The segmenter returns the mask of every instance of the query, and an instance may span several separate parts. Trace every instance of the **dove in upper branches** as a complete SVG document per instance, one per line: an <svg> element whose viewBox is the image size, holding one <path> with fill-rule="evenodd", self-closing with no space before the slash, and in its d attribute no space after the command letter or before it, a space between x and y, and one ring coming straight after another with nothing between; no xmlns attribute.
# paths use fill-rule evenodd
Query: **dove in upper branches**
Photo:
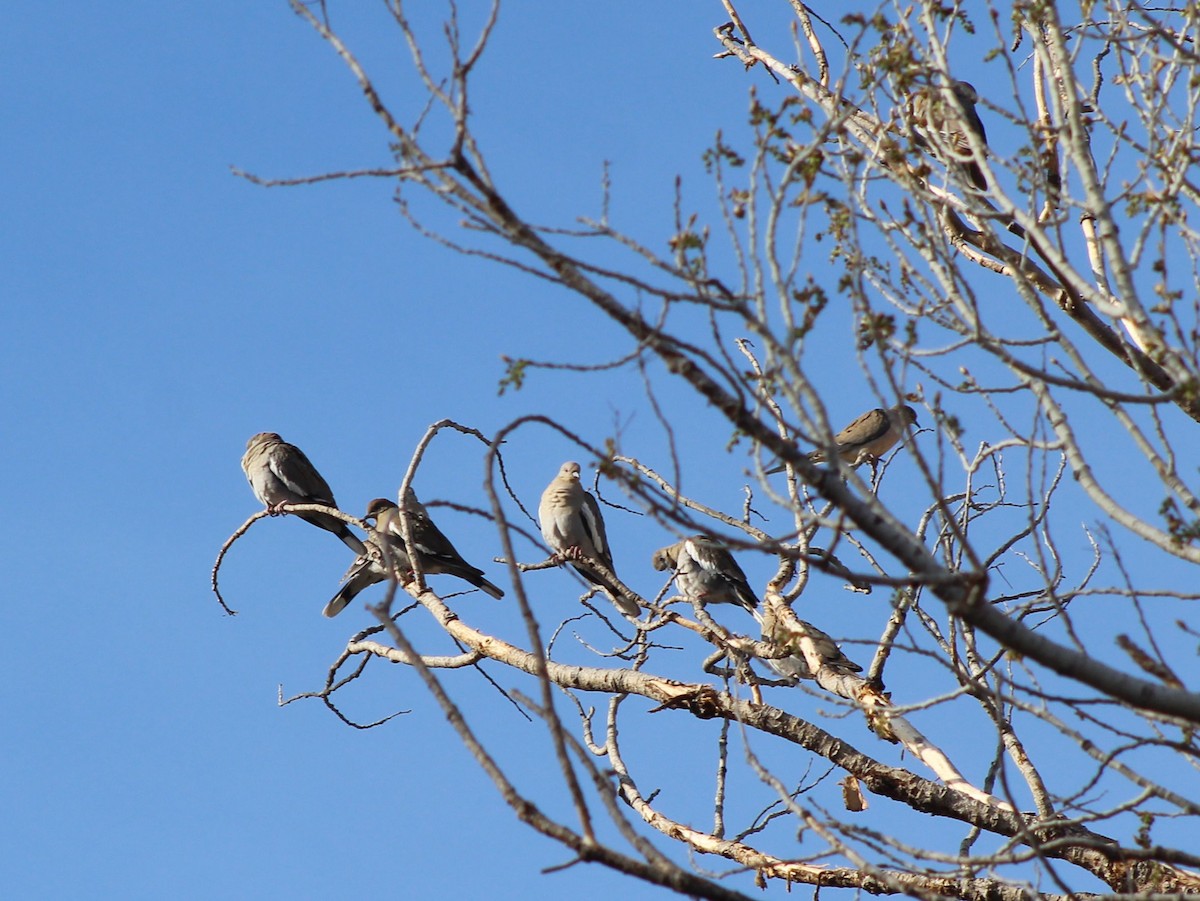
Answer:
<svg viewBox="0 0 1200 901"><path fill-rule="evenodd" d="M399 531L399 524L395 520L396 504L384 498L375 498L368 504L364 519L375 519L375 524L370 530L367 537L367 546L352 564L343 577L343 585L322 611L324 616L333 617L342 611L363 589L388 579L388 565L402 584L412 578L412 565Z"/></svg>
<svg viewBox="0 0 1200 901"><path fill-rule="evenodd" d="M337 504L329 485L299 448L286 442L276 433L262 432L250 437L241 465L255 496L274 514L284 512L280 507L286 504L321 504L336 508ZM346 523L328 514L317 512L297 512L297 516L314 525L333 533L358 555L365 554L365 547L361 540L351 532Z"/></svg>
<svg viewBox="0 0 1200 901"><path fill-rule="evenodd" d="M682 594L690 600L703 604L712 603L739 604L757 617L758 599L750 586L743 570L723 544L705 535L694 535L657 551L652 555L652 565L656 571L673 570L676 584Z"/></svg>
<svg viewBox="0 0 1200 901"><path fill-rule="evenodd" d="M898 405L891 408L875 408L859 416L834 436L837 456L848 465L855 467L870 460L873 470L879 458L903 439L905 429L910 425L918 424L916 412L908 405ZM808 457L812 462L823 462L828 458L824 448L809 452ZM787 467L780 465L765 471L770 474L782 471Z"/></svg>
<svg viewBox="0 0 1200 901"><path fill-rule="evenodd" d="M599 504L582 486L580 465L576 462L565 462L542 494L538 515L543 538L555 554L571 560L572 566L588 581L604 590L622 613L635 618L640 612L638 605L623 595L617 587L588 563L588 559L600 563L615 575L612 557Z"/></svg>
<svg viewBox="0 0 1200 901"><path fill-rule="evenodd" d="M430 518L426 509L410 486L405 494L404 509L408 517L410 536L410 551L414 551L423 572L427 574L449 574L464 580L497 599L504 597L504 592L484 577L483 571L469 564ZM397 538L400 534L400 517L398 511L389 514L389 522L394 522Z"/></svg>
<svg viewBox="0 0 1200 901"><path fill-rule="evenodd" d="M842 461L852 466L856 466L867 460L877 460L904 437L904 431L909 425L917 424L917 415L911 407L906 405L898 405L888 409L877 408L862 414L835 436L836 453ZM808 455L813 462L826 461L826 451L818 449Z"/></svg>
<svg viewBox="0 0 1200 901"><path fill-rule="evenodd" d="M911 95L909 102L909 116L915 130L927 143L934 154L957 169L978 190L987 190L987 181L976 159L968 132L976 138L979 145L986 149L987 141L985 129L976 109L978 94L973 85L964 81L953 81L948 91L932 86L920 88Z"/></svg>

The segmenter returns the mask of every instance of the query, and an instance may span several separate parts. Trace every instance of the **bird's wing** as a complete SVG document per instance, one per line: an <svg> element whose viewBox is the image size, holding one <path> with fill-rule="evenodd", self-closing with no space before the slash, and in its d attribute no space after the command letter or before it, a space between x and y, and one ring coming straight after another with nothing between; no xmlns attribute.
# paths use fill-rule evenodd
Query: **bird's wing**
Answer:
<svg viewBox="0 0 1200 901"><path fill-rule="evenodd" d="M703 536L697 536L686 540L686 546L689 556L713 578L719 579L727 584L739 603L749 610L757 609L759 601L749 584L746 575L729 550L718 542Z"/></svg>
<svg viewBox="0 0 1200 901"><path fill-rule="evenodd" d="M845 656L833 638L807 621L796 619L803 631L813 643L815 649L823 664L854 672L862 672L862 667Z"/></svg>
<svg viewBox="0 0 1200 901"><path fill-rule="evenodd" d="M985 127L973 103L960 102L962 109L962 115L964 122L967 126L978 138L980 142L986 145L987 140ZM966 145L966 151L969 152L969 144Z"/></svg>
<svg viewBox="0 0 1200 901"><path fill-rule="evenodd" d="M282 443L270 448L267 453L267 464L271 472L293 493L313 502L336 506L331 488L302 451L293 445Z"/></svg>
<svg viewBox="0 0 1200 901"><path fill-rule="evenodd" d="M987 140L985 127L977 111L978 94L974 86L967 82L957 80L952 86L952 93L958 106L958 110L964 123L970 131L974 133L981 143L986 144Z"/></svg>
<svg viewBox="0 0 1200 901"><path fill-rule="evenodd" d="M407 510L410 528L410 537L419 553L449 562L465 562L457 550L446 536L431 519L424 508Z"/></svg>
<svg viewBox="0 0 1200 901"><path fill-rule="evenodd" d="M584 491L580 506L578 520L587 537L594 549L596 559L612 571L613 565L611 550L608 544L605 527L600 507L595 497L588 492Z"/></svg>
<svg viewBox="0 0 1200 901"><path fill-rule="evenodd" d="M887 411L881 408L876 408L861 415L835 436L835 441L841 448L850 448L864 445L883 437L892 426Z"/></svg>

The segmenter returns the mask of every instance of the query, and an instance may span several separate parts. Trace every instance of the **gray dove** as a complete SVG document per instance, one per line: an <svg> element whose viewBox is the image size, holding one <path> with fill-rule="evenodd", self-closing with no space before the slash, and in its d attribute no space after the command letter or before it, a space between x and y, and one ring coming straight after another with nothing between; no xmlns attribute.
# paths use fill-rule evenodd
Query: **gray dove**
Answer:
<svg viewBox="0 0 1200 901"><path fill-rule="evenodd" d="M934 154L956 168L978 190L987 190L987 181L979 165L975 160L968 132L974 135L980 145L986 148L987 141L985 129L976 109L978 94L973 85L964 81L953 81L947 98L945 91L935 87L923 87L912 95L909 102L909 115L915 131L925 140ZM953 103L954 109L947 109L949 103Z"/></svg>
<svg viewBox="0 0 1200 901"><path fill-rule="evenodd" d="M658 550L652 557L652 565L656 571L673 570L676 584L683 595L701 604L714 603L739 604L757 617L759 601L749 584L745 574L730 552L720 543L705 535L695 535Z"/></svg>
<svg viewBox="0 0 1200 901"><path fill-rule="evenodd" d="M410 486L405 495L404 510L408 516L411 544L410 549L415 550L422 571L427 574L449 574L464 580L497 599L504 597L504 592L484 577L483 571L469 564L430 518L426 509ZM388 519L394 522L395 535L399 538L401 527L399 514L394 512Z"/></svg>
<svg viewBox="0 0 1200 901"><path fill-rule="evenodd" d="M328 484L300 449L286 442L276 433L262 432L249 439L241 464L255 496L274 514L288 512L280 507L287 504L322 504L332 507L338 506ZM333 533L358 555L364 554L367 550L361 540L350 531L346 523L328 514L317 512L300 512L295 514L305 521Z"/></svg>
<svg viewBox="0 0 1200 901"><path fill-rule="evenodd" d="M652 565L657 571L673 570L676 584L682 594L690 600L701 604L720 603L739 604L750 613L761 626L763 638L795 651L791 657L764 659L766 663L781 676L811 679L813 675L804 654L796 646L795 637L802 634L811 639L823 665L854 672L862 668L846 658L831 637L814 626L791 615L788 619L792 624L789 629L770 603L763 608L750 586L743 570L723 544L707 535L695 535L656 551L652 557Z"/></svg>
<svg viewBox="0 0 1200 901"><path fill-rule="evenodd" d="M581 468L577 462L565 462L542 494L538 515L543 538L555 554L570 558L573 567L589 582L603 589L622 613L635 618L640 612L638 605L621 594L618 588L587 563L589 559L598 562L616 575L600 508L596 500L581 484Z"/></svg>
<svg viewBox="0 0 1200 901"><path fill-rule="evenodd" d="M369 503L364 519L375 519L375 526L368 532L366 549L354 561L343 577L343 585L322 611L325 617L335 617L364 589L387 579L387 567L389 563L401 584L412 579L412 566L399 532L399 523L395 521L396 504L384 498L376 498Z"/></svg>

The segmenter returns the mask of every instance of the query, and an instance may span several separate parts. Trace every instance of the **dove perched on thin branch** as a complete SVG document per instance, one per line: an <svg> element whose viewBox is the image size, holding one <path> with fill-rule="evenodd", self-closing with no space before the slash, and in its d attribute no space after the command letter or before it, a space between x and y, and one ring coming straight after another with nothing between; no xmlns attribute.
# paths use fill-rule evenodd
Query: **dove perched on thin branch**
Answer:
<svg viewBox="0 0 1200 901"><path fill-rule="evenodd" d="M756 617L759 600L751 588L744 572L729 551L719 542L705 535L695 535L656 551L652 557L652 565L656 571L673 570L676 584L682 594L690 600L703 604L712 603L739 604Z"/></svg>
<svg viewBox="0 0 1200 901"><path fill-rule="evenodd" d="M833 638L807 621L801 620L779 596L768 591L760 619L763 638L793 652L791 656L768 661L776 671L783 675L804 679L814 679L817 671L827 668L837 675L847 675L863 671L862 667L845 656ZM815 671L812 664L817 664Z"/></svg>
<svg viewBox="0 0 1200 901"><path fill-rule="evenodd" d="M250 437L241 465L255 496L274 514L288 512L280 507L287 504L321 504L336 508L337 504L329 485L299 448L286 442L276 433L262 432ZM350 531L346 523L328 514L317 512L297 512L297 516L314 525L333 533L358 555L365 554L365 547L361 540Z"/></svg>
<svg viewBox="0 0 1200 901"><path fill-rule="evenodd" d="M916 412L908 405L898 405L891 408L875 408L859 416L835 436L833 442L838 458L854 468L864 462L871 462L873 471L880 457L903 439L905 429L910 425L918 424ZM817 463L827 461L827 450L819 449L808 453L808 459ZM765 471L768 475L783 471L787 466L779 465Z"/></svg>
<svg viewBox="0 0 1200 901"><path fill-rule="evenodd" d="M387 579L389 565L401 584L412 579L412 567L395 516L397 508L392 501L382 498L376 498L369 503L364 518L376 520L367 537L367 546L352 564L343 577L343 585L322 611L325 617L335 617L364 589Z"/></svg>
<svg viewBox="0 0 1200 901"><path fill-rule="evenodd" d="M464 580L497 599L504 597L504 592L484 577L483 571L468 563L431 519L425 507L418 499L411 486L406 493L403 508L408 517L410 536L410 551L414 552L424 574L449 574ZM401 527L399 513L391 515L398 538Z"/></svg>
<svg viewBox="0 0 1200 901"><path fill-rule="evenodd" d="M589 564L589 560L597 562L616 575L599 504L581 485L581 466L576 462L565 462L542 494L539 506L538 516L543 537L554 553L571 562L572 566L588 581L604 590L622 613L635 618L640 612L638 605L624 596L616 586Z"/></svg>
<svg viewBox="0 0 1200 901"><path fill-rule="evenodd" d="M856 466L868 460L877 460L904 437L904 430L910 425L917 424L917 415L911 407L906 405L898 405L888 409L877 408L860 415L834 437L837 456L844 462L852 466ZM813 463L826 461L826 450L820 449L808 454Z"/></svg>
<svg viewBox="0 0 1200 901"><path fill-rule="evenodd" d="M786 614L777 612L772 604L762 605L750 586L743 570L723 544L707 535L694 535L656 551L652 557L652 565L657 571L673 570L676 585L686 598L701 605L716 603L739 604L750 613L761 626L763 638L794 652L792 656L783 658L763 658L765 662L781 676L811 679L813 674L807 658L798 643L799 636L810 638L810 646L823 666L832 666L839 672L858 671L862 668L846 658L830 636L808 623L795 617L789 607Z"/></svg>
<svg viewBox="0 0 1200 901"><path fill-rule="evenodd" d="M988 187L986 178L976 159L970 135L974 136L978 146L986 150L987 144L986 131L976 109L978 94L973 85L964 81L953 81L948 90L932 86L921 88L912 94L908 102L909 117L915 131L927 144L935 156L957 169L970 184L982 191Z"/></svg>

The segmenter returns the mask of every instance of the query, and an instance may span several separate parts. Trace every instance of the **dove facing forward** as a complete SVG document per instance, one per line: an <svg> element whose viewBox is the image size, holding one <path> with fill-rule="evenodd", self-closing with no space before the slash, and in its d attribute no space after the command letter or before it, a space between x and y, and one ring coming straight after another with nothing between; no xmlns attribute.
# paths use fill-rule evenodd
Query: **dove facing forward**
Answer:
<svg viewBox="0 0 1200 901"><path fill-rule="evenodd" d="M329 485L299 448L284 441L277 433L263 432L250 437L241 465L255 496L273 513L287 512L278 508L285 504L320 504L337 507ZM297 517L334 534L359 556L367 550L361 540L351 532L346 524L335 517L319 512L297 512Z"/></svg>
<svg viewBox="0 0 1200 901"><path fill-rule="evenodd" d="M600 508L596 500L581 484L581 468L577 462L566 462L544 491L540 500L538 516L543 537L554 553L568 558L582 555L583 559L572 560L572 566L589 582L603 589L623 614L635 618L640 612L638 605L622 595L620 591L588 563L589 559L598 562L616 575Z"/></svg>
<svg viewBox="0 0 1200 901"><path fill-rule="evenodd" d="M389 565L399 581L405 584L412 576L412 566L394 515L397 508L393 502L383 498L376 498L369 503L364 518L375 519L375 524L369 532L364 552L357 557L343 577L343 585L323 609L323 615L330 618L336 616L364 589L387 579Z"/></svg>
<svg viewBox="0 0 1200 901"><path fill-rule="evenodd" d="M652 565L656 571L673 570L676 584L682 594L690 600L703 604L712 603L738 604L757 617L759 600L750 586L743 570L725 546L707 535L700 534L689 537L655 552L652 557Z"/></svg>
<svg viewBox="0 0 1200 901"><path fill-rule="evenodd" d="M978 190L987 190L988 182L975 158L969 133L986 149L987 144L986 131L976 109L978 94L973 85L964 81L953 81L949 87L949 94L936 87L922 87L909 98L909 117L914 129L938 158L953 166Z"/></svg>
<svg viewBox="0 0 1200 901"><path fill-rule="evenodd" d="M430 518L426 509L410 486L405 494L404 511L408 517L410 536L410 551L414 552L423 572L427 574L448 574L463 579L496 599L502 599L504 591L485 578L482 571L465 560L451 542ZM393 523L399 539L401 526L399 512L394 510L387 518Z"/></svg>

